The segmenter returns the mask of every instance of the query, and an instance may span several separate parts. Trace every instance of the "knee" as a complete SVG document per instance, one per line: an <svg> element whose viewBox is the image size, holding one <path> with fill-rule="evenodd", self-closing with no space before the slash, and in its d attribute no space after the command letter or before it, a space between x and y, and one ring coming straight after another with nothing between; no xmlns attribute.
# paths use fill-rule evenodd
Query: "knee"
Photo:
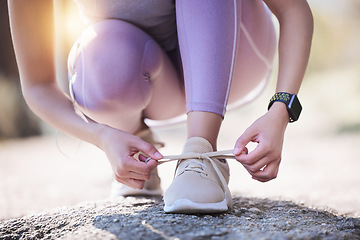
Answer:
<svg viewBox="0 0 360 240"><path fill-rule="evenodd" d="M76 79L73 84L73 91L77 102L91 110L118 107L129 107L133 109L144 108L150 100L150 92L151 84L147 77L148 71L144 70L144 54L147 42L151 40L145 33L128 23L117 20L103 20L85 31L81 44L82 44L78 58L75 65Z"/></svg>
<svg viewBox="0 0 360 240"><path fill-rule="evenodd" d="M151 87L150 85L140 87L135 78L131 76L125 77L117 77L105 71L94 71L92 75L88 75L83 80L81 74L77 76L75 81L72 85L73 89L74 97L77 103L84 107L89 111L101 112L110 110L111 111L115 109L123 111L129 110L134 111L140 111L146 107L148 100Z"/></svg>

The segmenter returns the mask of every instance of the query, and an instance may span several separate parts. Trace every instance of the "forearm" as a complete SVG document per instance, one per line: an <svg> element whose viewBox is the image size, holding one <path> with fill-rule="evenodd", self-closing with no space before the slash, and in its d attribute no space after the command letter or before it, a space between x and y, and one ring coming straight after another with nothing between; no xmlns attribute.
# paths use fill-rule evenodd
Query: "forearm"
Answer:
<svg viewBox="0 0 360 240"><path fill-rule="evenodd" d="M276 91L279 92L283 91L291 93L297 94L300 88L305 72L307 66L310 53L313 29L313 19L310 10L305 10L307 6L304 6L304 11L299 11L295 13L290 11L283 14L283 20L281 20L280 30L279 51L279 71L277 87Z"/></svg>
<svg viewBox="0 0 360 240"><path fill-rule="evenodd" d="M305 73L309 58L313 31L313 19L311 11L306 1L304 0L291 1L287 0L267 0L266 2L279 21L280 25L279 54L279 66L277 87L275 92L282 92L280 91L296 94L298 93Z"/></svg>
<svg viewBox="0 0 360 240"><path fill-rule="evenodd" d="M99 132L103 126L92 122L87 123L80 118L75 112L69 98L58 88L55 77L54 31L54 22L53 5L52 1L46 0L35 0L31 1L9 0L10 26L19 70L22 89L24 97L30 108L42 119L56 128L78 138L99 146L99 142L97 137Z"/></svg>
<svg viewBox="0 0 360 240"><path fill-rule="evenodd" d="M90 120L86 121L76 114L72 102L58 87L55 83L45 83L43 84L39 84L29 87L23 89L25 99L31 110L43 120L52 126L63 132L80 139L95 145L101 148L99 137L102 131L106 126L94 122Z"/></svg>
<svg viewBox="0 0 360 240"><path fill-rule="evenodd" d="M279 52L279 65L277 86L275 92L287 92L293 94L298 94L305 73L309 58L313 31L313 19L311 11L306 1L304 0L264 0L279 21L280 27ZM277 117L282 124L282 125L286 126L288 122L289 118L285 104L276 101L272 106L269 112Z"/></svg>

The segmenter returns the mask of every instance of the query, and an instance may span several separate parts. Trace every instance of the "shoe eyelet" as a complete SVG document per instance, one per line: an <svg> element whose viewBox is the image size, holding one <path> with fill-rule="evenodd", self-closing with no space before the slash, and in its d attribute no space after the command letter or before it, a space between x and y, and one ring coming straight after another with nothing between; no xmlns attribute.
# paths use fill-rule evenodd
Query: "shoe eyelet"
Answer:
<svg viewBox="0 0 360 240"><path fill-rule="evenodd" d="M226 159L220 158L218 158L218 162L219 161L222 163L226 163Z"/></svg>

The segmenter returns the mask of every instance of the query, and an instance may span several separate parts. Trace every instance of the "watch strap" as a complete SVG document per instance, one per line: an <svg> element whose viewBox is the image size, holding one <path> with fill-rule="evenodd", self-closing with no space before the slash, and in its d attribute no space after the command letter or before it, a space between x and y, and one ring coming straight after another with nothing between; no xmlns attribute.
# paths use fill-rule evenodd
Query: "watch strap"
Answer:
<svg viewBox="0 0 360 240"><path fill-rule="evenodd" d="M289 104L292 94L291 94L284 92L277 92L279 93L275 93L270 100L268 107L268 111L270 109L274 102L279 101L285 103L287 105Z"/></svg>
<svg viewBox="0 0 360 240"><path fill-rule="evenodd" d="M288 112L289 116L289 122L293 122L297 121L301 112L302 108L302 107L296 95L297 94L292 94L284 92L279 92L275 94L274 94L272 98L271 98L268 106L268 110L270 109L274 102L278 102L276 101L283 102L286 106L286 108Z"/></svg>

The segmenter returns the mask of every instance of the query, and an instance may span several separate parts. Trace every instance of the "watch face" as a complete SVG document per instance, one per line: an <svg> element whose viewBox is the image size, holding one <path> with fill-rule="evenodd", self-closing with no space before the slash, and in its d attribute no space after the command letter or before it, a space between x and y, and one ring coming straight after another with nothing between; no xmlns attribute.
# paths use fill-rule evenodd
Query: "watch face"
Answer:
<svg viewBox="0 0 360 240"><path fill-rule="evenodd" d="M288 105L288 111L292 122L298 120L299 117L302 110L302 107L296 95L292 95L292 96Z"/></svg>

